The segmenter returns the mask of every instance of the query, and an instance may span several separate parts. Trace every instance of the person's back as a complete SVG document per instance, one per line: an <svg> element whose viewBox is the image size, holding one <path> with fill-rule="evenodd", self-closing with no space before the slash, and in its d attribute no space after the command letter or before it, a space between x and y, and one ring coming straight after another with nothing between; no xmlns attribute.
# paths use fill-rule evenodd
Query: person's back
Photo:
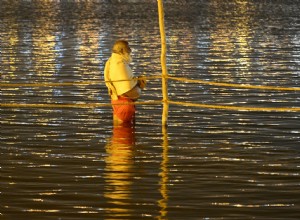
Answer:
<svg viewBox="0 0 300 220"><path fill-rule="evenodd" d="M136 78L133 74L131 69L129 65L132 59L130 54L131 50L129 46L127 41L120 40L115 43L113 47L112 54L110 58L106 63L104 72L106 84L108 88L112 101L114 114L114 121L119 123L132 121L135 113L135 109L134 102L140 97L141 93L141 87L143 88L145 85L145 81L141 79Z"/></svg>

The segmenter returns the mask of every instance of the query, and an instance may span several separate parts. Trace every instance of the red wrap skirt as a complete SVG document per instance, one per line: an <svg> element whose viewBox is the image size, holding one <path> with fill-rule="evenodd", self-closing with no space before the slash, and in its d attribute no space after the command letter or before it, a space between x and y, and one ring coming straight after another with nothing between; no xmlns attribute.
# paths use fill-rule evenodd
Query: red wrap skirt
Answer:
<svg viewBox="0 0 300 220"><path fill-rule="evenodd" d="M135 113L135 106L133 101L126 97L120 96L119 95L118 100L112 100L113 112L114 115L118 117L117 118L123 121L124 122L129 122L133 120Z"/></svg>

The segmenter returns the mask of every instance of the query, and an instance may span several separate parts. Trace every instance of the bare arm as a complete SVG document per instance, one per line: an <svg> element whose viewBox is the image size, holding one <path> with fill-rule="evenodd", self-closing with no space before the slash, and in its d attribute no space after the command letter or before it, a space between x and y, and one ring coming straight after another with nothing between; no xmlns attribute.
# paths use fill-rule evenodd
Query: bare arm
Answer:
<svg viewBox="0 0 300 220"><path fill-rule="evenodd" d="M137 85L129 91L123 94L125 96L135 101L139 98L141 94L141 90L139 86Z"/></svg>

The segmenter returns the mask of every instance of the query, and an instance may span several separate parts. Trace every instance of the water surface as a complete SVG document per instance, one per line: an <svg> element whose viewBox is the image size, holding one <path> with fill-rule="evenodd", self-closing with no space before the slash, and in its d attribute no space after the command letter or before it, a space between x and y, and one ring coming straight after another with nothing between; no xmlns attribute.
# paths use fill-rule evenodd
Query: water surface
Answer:
<svg viewBox="0 0 300 220"><path fill-rule="evenodd" d="M299 90L285 90L284 88L299 88L300 78L300 7L297 1L235 0L165 1L165 22L168 48L167 61L170 76L232 84L280 87L284 90L238 88L234 86L216 86L199 83L168 80L170 100L220 106L238 106L240 110L234 110L170 105L168 127L162 129L161 122L162 105L137 105L136 123L134 127L112 126L111 107L98 105L110 102L103 80L104 65L110 54L110 48L116 39L127 39L132 46L134 60L132 67L136 75L157 76L161 74L160 59L160 41L156 1L28 1L15 1L2 1L0 18L1 102L6 106L1 108L1 195L0 214L3 219L217 219L299 219L299 143L300 137L299 112L292 109L299 107ZM158 101L162 99L160 79L150 78L140 101ZM288 109L283 111L265 111L266 108ZM248 107L262 108L255 111L244 110Z"/></svg>

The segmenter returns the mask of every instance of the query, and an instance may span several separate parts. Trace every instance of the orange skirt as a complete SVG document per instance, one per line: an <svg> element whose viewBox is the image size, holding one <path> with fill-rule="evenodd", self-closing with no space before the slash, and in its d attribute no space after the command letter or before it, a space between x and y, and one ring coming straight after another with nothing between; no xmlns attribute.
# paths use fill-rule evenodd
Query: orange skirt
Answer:
<svg viewBox="0 0 300 220"><path fill-rule="evenodd" d="M124 122L129 122L133 120L135 113L135 106L133 101L126 97L120 96L119 95L118 100L112 100L113 110L113 114L119 119L123 121Z"/></svg>

